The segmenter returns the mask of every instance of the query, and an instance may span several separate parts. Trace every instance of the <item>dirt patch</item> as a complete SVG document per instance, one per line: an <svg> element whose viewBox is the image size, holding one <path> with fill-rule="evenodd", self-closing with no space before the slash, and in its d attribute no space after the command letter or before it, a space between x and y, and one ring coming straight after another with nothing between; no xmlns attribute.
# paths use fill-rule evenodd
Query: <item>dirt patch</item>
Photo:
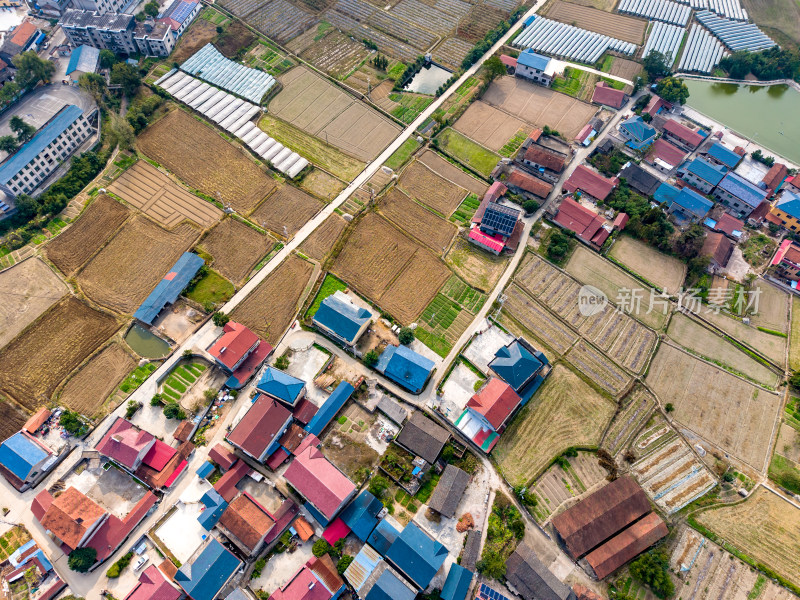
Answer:
<svg viewBox="0 0 800 600"><path fill-rule="evenodd" d="M214 44L219 51L228 58L232 59L236 59L241 50L248 48L257 38L243 23L237 20L232 20L225 28L224 32L217 37Z"/></svg>
<svg viewBox="0 0 800 600"><path fill-rule="evenodd" d="M550 5L546 17L581 28L635 44L642 45L647 22L643 20L607 12L594 8L557 0Z"/></svg>
<svg viewBox="0 0 800 600"><path fill-rule="evenodd" d="M443 254L449 246L457 231L456 227L415 202L397 188L393 188L380 202L379 209L383 215L433 250L436 254Z"/></svg>
<svg viewBox="0 0 800 600"><path fill-rule="evenodd" d="M222 217L222 211L212 204L192 194L172 181L168 176L146 161L140 160L109 186L109 190L168 228L172 228L187 219L202 228L210 227Z"/></svg>
<svg viewBox="0 0 800 600"><path fill-rule="evenodd" d="M404 170L398 182L399 186L413 197L431 208L443 216L449 216L456 209L467 194L467 190L446 180L418 161L414 161Z"/></svg>
<svg viewBox="0 0 800 600"><path fill-rule="evenodd" d="M329 201L335 199L341 191L345 189L346 184L325 172L319 169L312 169L303 179L299 186L306 191L318 197Z"/></svg>
<svg viewBox="0 0 800 600"><path fill-rule="evenodd" d="M182 254L190 248L198 236L198 231L190 225L184 223L171 231L167 231L140 214L129 221L101 251L93 258L79 275L77 280L82 291L95 301L116 311L126 314L132 314L155 287Z"/></svg>
<svg viewBox="0 0 800 600"><path fill-rule="evenodd" d="M337 30L329 30L328 34L321 40L313 42L310 47L304 50L300 56L307 61L324 71L337 78L344 78L356 68L369 54L369 50L361 43L344 34ZM316 34L316 30L313 29L303 35Z"/></svg>
<svg viewBox="0 0 800 600"><path fill-rule="evenodd" d="M631 60L615 57L610 70L610 74L619 77L632 81L642 70L642 65L639 63Z"/></svg>
<svg viewBox="0 0 800 600"><path fill-rule="evenodd" d="M233 207L237 211L248 212L276 186L275 182L241 150L221 137L214 129L205 125L182 110L176 109L149 127L138 137L137 144L141 152L158 162L190 186Z"/></svg>
<svg viewBox="0 0 800 600"><path fill-rule="evenodd" d="M277 191L266 199L251 215L252 220L285 239L293 235L324 206L323 202L290 185L281 185Z"/></svg>
<svg viewBox="0 0 800 600"><path fill-rule="evenodd" d="M0 364L4 365L0 372L0 390L27 408L34 409L47 403L56 387L67 375L93 352L119 328L119 323L111 316L93 309L83 302L71 296L52 307L21 335L0 351Z"/></svg>
<svg viewBox="0 0 800 600"><path fill-rule="evenodd" d="M487 293L492 290L501 276L508 264L509 259L506 257L496 256L477 250L463 238L459 236L447 254L445 260L455 273L467 282L470 286Z"/></svg>
<svg viewBox="0 0 800 600"><path fill-rule="evenodd" d="M457 31L457 36L473 43L477 42L483 39L485 35L499 23L507 18L509 14L507 11L484 4L480 4L472 7L465 17L460 22Z"/></svg>
<svg viewBox="0 0 800 600"><path fill-rule="evenodd" d="M292 254L263 280L247 298L236 307L230 315L233 320L244 324L272 345L276 345L294 319L299 307L302 296L313 270L313 266L309 262Z"/></svg>
<svg viewBox="0 0 800 600"><path fill-rule="evenodd" d="M211 254L214 260L213 267L225 277L237 284L245 279L261 258L266 255L275 242L271 237L260 233L253 228L233 218L227 218L215 227L201 240L200 244L204 250Z"/></svg>
<svg viewBox="0 0 800 600"><path fill-rule="evenodd" d="M0 400L0 436L4 440L20 430L27 420L29 416L18 407L7 401Z"/></svg>
<svg viewBox="0 0 800 600"><path fill-rule="evenodd" d="M53 271L39 257L31 257L0 273L0 347L2 347L66 294L68 289Z"/></svg>
<svg viewBox="0 0 800 600"><path fill-rule="evenodd" d="M68 277L72 275L101 247L105 244L128 217L131 211L108 195L100 195L87 207L76 221L46 245L45 251L47 258L63 273Z"/></svg>
<svg viewBox="0 0 800 600"><path fill-rule="evenodd" d="M511 138L521 130L527 132L535 128L530 124L517 117L508 114L480 101L471 104L465 112L452 127L473 140L495 152L499 151Z"/></svg>
<svg viewBox="0 0 800 600"><path fill-rule="evenodd" d="M66 384L59 395L59 402L64 406L85 415L94 415L117 386L136 366L136 362L118 343L113 343L91 358Z"/></svg>
<svg viewBox="0 0 800 600"><path fill-rule="evenodd" d="M323 444L323 449L327 458L337 466L349 478L354 481L363 480L363 469L372 472L376 467L380 458L377 452L364 442L354 439L342 432L335 429L339 427L346 427L350 429L353 425L347 421L343 426L339 426L338 422L334 422L332 431L326 438Z"/></svg>
<svg viewBox="0 0 800 600"><path fill-rule="evenodd" d="M644 243L627 236L621 236L611 249L610 255L653 284L672 293L676 293L683 283L686 275L686 265L676 258L664 254Z"/></svg>
<svg viewBox="0 0 800 600"><path fill-rule="evenodd" d="M334 245L348 224L343 218L336 214L332 214L304 241L300 248L306 254L312 258L319 261L323 261Z"/></svg>
<svg viewBox="0 0 800 600"><path fill-rule="evenodd" d="M172 62L182 63L208 43L215 39L217 35L215 24L202 18L196 18L186 32L181 36L177 45L171 56Z"/></svg>
<svg viewBox="0 0 800 600"><path fill-rule="evenodd" d="M467 173L438 154L430 150L426 150L423 154L418 157L418 161L445 179L481 197L482 198L489 186L484 182Z"/></svg>

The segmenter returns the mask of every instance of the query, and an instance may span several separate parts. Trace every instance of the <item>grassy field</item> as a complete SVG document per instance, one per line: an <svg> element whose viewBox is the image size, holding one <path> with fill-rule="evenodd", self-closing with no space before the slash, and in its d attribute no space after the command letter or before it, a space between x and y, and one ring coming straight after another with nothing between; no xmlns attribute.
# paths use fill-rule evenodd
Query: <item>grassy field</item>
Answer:
<svg viewBox="0 0 800 600"><path fill-rule="evenodd" d="M759 25L773 30L777 30L788 39L775 39L779 44L784 45L790 40L795 44L800 44L800 5L794 0L744 0L743 4L752 20ZM769 35L774 35L774 31L767 31Z"/></svg>
<svg viewBox="0 0 800 600"><path fill-rule="evenodd" d="M671 320L666 334L674 341L684 347L726 368L770 387L776 387L778 380L778 375L761 363L752 358L721 337L714 334L697 322L682 314L676 313Z"/></svg>
<svg viewBox="0 0 800 600"><path fill-rule="evenodd" d="M186 296L207 308L222 304L231 298L235 291L234 285L214 270L209 269L206 275L198 281L191 291L186 292Z"/></svg>
<svg viewBox="0 0 800 600"><path fill-rule="evenodd" d="M343 291L347 289L347 284L331 274L327 274L318 292L306 313L305 318L311 319L319 308L323 300L337 291Z"/></svg>
<svg viewBox="0 0 800 600"><path fill-rule="evenodd" d="M458 236L446 256L446 261L456 274L472 286L481 291L488 292L494 287L508 264L508 258L493 255L477 249L462 238Z"/></svg>
<svg viewBox="0 0 800 600"><path fill-rule="evenodd" d="M758 299L757 312L751 315L751 323L757 327L785 334L789 332L789 308L788 303L789 297L788 293L763 280L757 280L753 285L753 291L758 292Z"/></svg>
<svg viewBox="0 0 800 600"><path fill-rule="evenodd" d="M792 313L789 355L789 365L792 370L800 369L800 298L793 297L792 302Z"/></svg>
<svg viewBox="0 0 800 600"><path fill-rule="evenodd" d="M493 453L504 476L513 484L529 484L539 475L553 458L573 446L596 446L615 411L615 404L602 396L565 366L560 364L555 366L534 399L520 412L502 436Z"/></svg>
<svg viewBox="0 0 800 600"><path fill-rule="evenodd" d="M642 277L660 288L675 293L682 285L686 275L686 265L677 259L662 253L648 245L628 236L621 236L611 249L609 255Z"/></svg>
<svg viewBox="0 0 800 600"><path fill-rule="evenodd" d="M385 165L393 170L397 170L403 165L404 165L413 153L420 145L414 137L410 137L392 154L386 162Z"/></svg>
<svg viewBox="0 0 800 600"><path fill-rule="evenodd" d="M469 226L471 220L480 204L480 200L476 194L470 193L459 206L450 218L450 221L457 223L463 226Z"/></svg>
<svg viewBox="0 0 800 600"><path fill-rule="evenodd" d="M456 276L452 276L445 284L419 318L420 324L415 333L418 339L442 357L446 357L455 343L471 322L486 300L486 295L470 287Z"/></svg>
<svg viewBox="0 0 800 600"><path fill-rule="evenodd" d="M744 325L741 320L729 316L723 313L718 314L704 312L703 317L737 340L742 342L755 349L778 364L783 366L785 359L786 338L761 331L751 326Z"/></svg>
<svg viewBox="0 0 800 600"><path fill-rule="evenodd" d="M425 110L433 101L433 97L420 96L413 94L404 94L394 93L389 95L390 100L399 104L399 105L391 111L392 116L400 120L404 123L409 124L413 122L421 112Z"/></svg>
<svg viewBox="0 0 800 600"><path fill-rule="evenodd" d="M481 174L488 177L491 172L494 168L499 160L500 156L479 145L451 128L447 128L437 137L440 147L451 156Z"/></svg>
<svg viewBox="0 0 800 600"><path fill-rule="evenodd" d="M776 452L773 457L769 467L769 477L774 481L786 489L796 494L800 494L800 466L796 462L792 461Z"/></svg>
<svg viewBox="0 0 800 600"><path fill-rule="evenodd" d="M259 122L259 127L271 137L300 154L315 165L346 181L352 181L363 169L366 164L348 155L282 120L267 114Z"/></svg>

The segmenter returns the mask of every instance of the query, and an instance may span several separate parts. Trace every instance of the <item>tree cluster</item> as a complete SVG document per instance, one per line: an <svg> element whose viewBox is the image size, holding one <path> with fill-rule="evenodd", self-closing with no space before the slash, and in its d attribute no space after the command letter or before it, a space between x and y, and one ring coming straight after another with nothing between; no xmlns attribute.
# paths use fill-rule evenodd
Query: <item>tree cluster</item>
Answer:
<svg viewBox="0 0 800 600"><path fill-rule="evenodd" d="M751 153L751 157L756 161L766 165L767 166L772 167L775 162L775 158L772 156L764 156L761 150L757 149Z"/></svg>
<svg viewBox="0 0 800 600"><path fill-rule="evenodd" d="M386 71L389 61L387 57L377 54L371 61L372 65L377 69L381 71Z"/></svg>
<svg viewBox="0 0 800 600"><path fill-rule="evenodd" d="M669 557L663 549L656 549L642 555L630 564L630 572L633 577L642 583L648 586L658 598L665 599L670 597L675 593L674 584L669 573Z"/></svg>
<svg viewBox="0 0 800 600"><path fill-rule="evenodd" d="M14 57L12 60L14 66L17 70L15 77L16 84L23 88L32 88L40 82L47 83L50 81L55 69L54 63L46 59L40 58L36 52L31 50L22 53Z"/></svg>
<svg viewBox="0 0 800 600"><path fill-rule="evenodd" d="M656 93L669 103L683 105L689 97L689 91L682 79L670 76L662 79L656 84Z"/></svg>
<svg viewBox="0 0 800 600"><path fill-rule="evenodd" d="M546 255L549 259L557 264L561 263L569 252L571 248L571 240L569 236L560 230L556 229L553 229L547 241Z"/></svg>
<svg viewBox="0 0 800 600"><path fill-rule="evenodd" d="M485 35L484 39L477 43L467 54L461 63L461 67L465 69L469 68L495 44L519 19L527 9L523 6L514 11L511 15L508 20L501 22L498 26L491 30Z"/></svg>
<svg viewBox="0 0 800 600"><path fill-rule="evenodd" d="M739 51L725 57L720 61L719 66L726 71L732 79L744 79L747 75L752 73L758 80L793 79L800 79L800 52L795 48L781 48L775 46L769 49L758 52Z"/></svg>
<svg viewBox="0 0 800 600"><path fill-rule="evenodd" d="M673 59L670 53L662 53L652 49L644 58L642 62L643 67L648 77L649 81L654 81L658 78L667 76L670 72Z"/></svg>
<svg viewBox="0 0 800 600"><path fill-rule="evenodd" d="M93 566L97 559L97 553L96 549L89 547L83 547L71 551L68 558L68 565L71 570L82 573L88 572L89 568Z"/></svg>
<svg viewBox="0 0 800 600"><path fill-rule="evenodd" d="M36 132L36 128L24 121L21 117L14 115L10 120L9 126L15 135L6 135L0 137L0 150L4 151L10 154L16 151L19 146L30 140Z"/></svg>

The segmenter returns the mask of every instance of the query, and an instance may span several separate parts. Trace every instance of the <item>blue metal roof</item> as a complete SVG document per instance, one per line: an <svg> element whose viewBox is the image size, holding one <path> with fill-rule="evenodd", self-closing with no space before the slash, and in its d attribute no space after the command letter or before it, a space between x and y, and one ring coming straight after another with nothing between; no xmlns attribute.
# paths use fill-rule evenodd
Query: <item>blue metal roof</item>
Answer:
<svg viewBox="0 0 800 600"><path fill-rule="evenodd" d="M345 301L337 297L338 293L324 298L313 318L313 322L333 332L341 338L352 344L361 327L372 318L370 311Z"/></svg>
<svg viewBox="0 0 800 600"><path fill-rule="evenodd" d="M379 520L377 516L384 507L381 501L365 489L361 494L350 503L341 513L340 517L345 524L350 528L352 532L360 541L365 542L368 538L378 523Z"/></svg>
<svg viewBox="0 0 800 600"><path fill-rule="evenodd" d="M542 71L545 71L551 59L535 52L531 48L521 51L516 62L525 66Z"/></svg>
<svg viewBox="0 0 800 600"><path fill-rule="evenodd" d="M465 600L474 576L473 572L454 562L450 568L448 575L440 595L442 600Z"/></svg>
<svg viewBox="0 0 800 600"><path fill-rule="evenodd" d="M388 569L383 571L369 592L366 596L365 600L414 600L416 593L409 588L398 576Z"/></svg>
<svg viewBox="0 0 800 600"><path fill-rule="evenodd" d="M410 522L403 530L387 552L386 557L421 589L425 589L439 570L448 554L447 549L439 542L430 537L414 523Z"/></svg>
<svg viewBox="0 0 800 600"><path fill-rule="evenodd" d="M501 347L496 353L494 359L488 364L500 377L512 386L515 390L519 390L531 377L543 367L543 363L516 340L507 346Z"/></svg>
<svg viewBox="0 0 800 600"><path fill-rule="evenodd" d="M726 191L745 202L752 207L755 208L766 198L767 192L743 178L735 173L728 173L719 184L718 187Z"/></svg>
<svg viewBox="0 0 800 600"><path fill-rule="evenodd" d="M698 216L705 216L713 206L713 202L689 188L682 188L674 201L677 205Z"/></svg>
<svg viewBox="0 0 800 600"><path fill-rule="evenodd" d="M22 481L25 481L35 466L50 455L42 447L22 432L17 432L3 442L0 446L0 464Z"/></svg>
<svg viewBox="0 0 800 600"><path fill-rule="evenodd" d="M210 542L196 558L192 563L185 564L180 568L175 576L175 580L193 600L213 600L222 588L242 563L218 541L212 538Z"/></svg>
<svg viewBox="0 0 800 600"><path fill-rule="evenodd" d="M713 164L702 158L696 158L688 165L687 170L712 185L717 185L725 175L726 171L725 167Z"/></svg>
<svg viewBox="0 0 800 600"><path fill-rule="evenodd" d="M213 464L205 460L202 465L198 468L196 472L197 476L204 480L207 477L213 472L215 468Z"/></svg>
<svg viewBox="0 0 800 600"><path fill-rule="evenodd" d="M723 146L721 143L717 142L710 147L707 154L723 164L730 169L734 168L741 161L741 157L731 150Z"/></svg>
<svg viewBox="0 0 800 600"><path fill-rule="evenodd" d="M207 508L198 515L198 521L206 530L210 531L219 520L225 510L228 506L228 504L217 491L212 488L202 496L201 501Z"/></svg>
<svg viewBox="0 0 800 600"><path fill-rule="evenodd" d="M204 260L199 256L190 252L185 252L145 300L133 315L137 319L149 325L153 322L164 307L168 304L174 303L199 270L204 264Z"/></svg>
<svg viewBox="0 0 800 600"><path fill-rule="evenodd" d="M69 127L83 114L83 110L73 104L65 106L43 126L31 140L26 143L0 165L0 185L5 185L23 168Z"/></svg>
<svg viewBox="0 0 800 600"><path fill-rule="evenodd" d="M680 191L678 188L667 183L662 183L653 195L654 201L661 204L666 202L667 206L669 207L678 195Z"/></svg>
<svg viewBox="0 0 800 600"><path fill-rule="evenodd" d="M294 405L297 401L305 386L305 382L271 366L268 366L256 387L259 391Z"/></svg>
<svg viewBox="0 0 800 600"><path fill-rule="evenodd" d="M399 346L388 345L380 357L375 369L415 394L421 391L436 363L405 346Z"/></svg>
<svg viewBox="0 0 800 600"><path fill-rule="evenodd" d="M643 142L655 137L656 131L653 127L644 122L642 118L637 115L626 120L619 126L623 128L633 137L640 142Z"/></svg>
<svg viewBox="0 0 800 600"><path fill-rule="evenodd" d="M785 190L781 195L775 206L788 215L796 219L800 219L800 195L794 193L787 190Z"/></svg>
<svg viewBox="0 0 800 600"><path fill-rule="evenodd" d="M100 53L99 49L86 45L82 45L72 51L66 72L69 75L77 70L84 72L95 72L97 67Z"/></svg>
<svg viewBox="0 0 800 600"><path fill-rule="evenodd" d="M311 434L319 436L327 425L331 422L336 415L350 397L354 391L354 387L346 381L342 381L319 409L305 428Z"/></svg>
<svg viewBox="0 0 800 600"><path fill-rule="evenodd" d="M385 556L391 546L400 534L400 532L387 520L383 518L377 525L367 539L367 543L382 555Z"/></svg>

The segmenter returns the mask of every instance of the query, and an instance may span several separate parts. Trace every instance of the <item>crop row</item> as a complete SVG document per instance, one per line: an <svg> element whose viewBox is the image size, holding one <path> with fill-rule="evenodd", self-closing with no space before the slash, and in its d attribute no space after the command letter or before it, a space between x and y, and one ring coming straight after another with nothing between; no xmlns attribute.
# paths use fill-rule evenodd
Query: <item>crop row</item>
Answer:
<svg viewBox="0 0 800 600"><path fill-rule="evenodd" d="M616 394L620 393L630 380L629 376L613 362L590 346L582 340L572 348L567 356L568 360L591 379L609 392Z"/></svg>
<svg viewBox="0 0 800 600"><path fill-rule="evenodd" d="M529 297L524 291L513 284L506 292L506 302L504 307L514 319L560 354L564 354L570 346L578 337L537 302Z"/></svg>

